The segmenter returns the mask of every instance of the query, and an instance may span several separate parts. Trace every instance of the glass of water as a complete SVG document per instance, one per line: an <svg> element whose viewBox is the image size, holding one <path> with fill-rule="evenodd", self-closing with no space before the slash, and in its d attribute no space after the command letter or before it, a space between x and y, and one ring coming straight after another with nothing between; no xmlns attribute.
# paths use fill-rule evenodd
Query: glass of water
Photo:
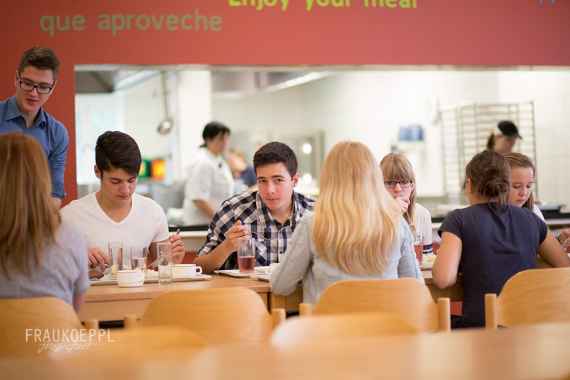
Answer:
<svg viewBox="0 0 570 380"><path fill-rule="evenodd" d="M171 246L169 242L163 242L157 244L157 252L158 270L158 274L159 284L169 284L172 280L172 269L171 250Z"/></svg>
<svg viewBox="0 0 570 380"><path fill-rule="evenodd" d="M123 258L123 243L120 241L112 241L108 243L108 255L111 261L111 274L112 278L116 278L117 271L121 269L121 266Z"/></svg>
<svg viewBox="0 0 570 380"><path fill-rule="evenodd" d="M140 270L146 272L147 259L148 255L148 248L142 248L130 247L130 255L131 265L132 269L136 270Z"/></svg>

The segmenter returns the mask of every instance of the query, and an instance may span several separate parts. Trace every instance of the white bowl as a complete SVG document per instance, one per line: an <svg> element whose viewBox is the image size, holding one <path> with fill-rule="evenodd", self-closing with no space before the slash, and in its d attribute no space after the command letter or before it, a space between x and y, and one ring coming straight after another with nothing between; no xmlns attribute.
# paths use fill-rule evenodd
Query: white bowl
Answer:
<svg viewBox="0 0 570 380"><path fill-rule="evenodd" d="M119 287L138 287L144 284L145 275L143 271L137 270L121 270L117 272L117 283Z"/></svg>

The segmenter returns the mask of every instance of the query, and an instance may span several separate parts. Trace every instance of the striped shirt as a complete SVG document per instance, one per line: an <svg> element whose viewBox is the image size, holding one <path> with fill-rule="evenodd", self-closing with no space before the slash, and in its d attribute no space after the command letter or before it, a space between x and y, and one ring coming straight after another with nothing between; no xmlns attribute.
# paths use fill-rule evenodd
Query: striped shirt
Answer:
<svg viewBox="0 0 570 380"><path fill-rule="evenodd" d="M201 256L209 253L225 240L225 233L239 220L244 225L249 227L252 237L256 244L256 261L257 265L265 266L278 261L278 257L286 251L288 242L299 221L307 210L313 210L314 201L297 192L293 192L293 211L289 219L283 223L279 223L273 217L257 191L247 191L230 198L223 202L220 208L214 216L208 230L207 241L197 253ZM237 268L236 256L232 254L223 266L224 269L230 269Z"/></svg>

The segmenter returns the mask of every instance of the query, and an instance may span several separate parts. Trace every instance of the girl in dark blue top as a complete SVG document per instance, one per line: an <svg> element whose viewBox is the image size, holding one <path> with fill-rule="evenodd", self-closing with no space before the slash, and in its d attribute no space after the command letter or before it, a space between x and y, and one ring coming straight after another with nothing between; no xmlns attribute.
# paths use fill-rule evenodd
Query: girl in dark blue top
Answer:
<svg viewBox="0 0 570 380"><path fill-rule="evenodd" d="M433 280L438 287L445 288L455 284L458 272L462 273L462 280L464 293L463 308L463 318L455 323L456 327L475 327L484 326L484 294L489 293L499 294L506 281L517 272L536 267L536 257L537 251L546 262L556 267L570 266L570 260L552 235L547 233L547 228L544 222L529 210L507 204L510 185L510 167L503 156L492 151L485 151L475 156L466 167L465 194L471 206L464 209L456 210L447 215L441 227L442 241L433 269Z"/></svg>

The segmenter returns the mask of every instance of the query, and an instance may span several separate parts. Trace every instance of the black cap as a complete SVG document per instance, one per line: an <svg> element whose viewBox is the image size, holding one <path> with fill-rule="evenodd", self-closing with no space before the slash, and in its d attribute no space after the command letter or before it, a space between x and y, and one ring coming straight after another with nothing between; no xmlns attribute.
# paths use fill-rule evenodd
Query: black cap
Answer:
<svg viewBox="0 0 570 380"><path fill-rule="evenodd" d="M504 120L499 122L497 126L502 135L509 137L514 137L522 139L522 137L519 133L517 126L511 121L507 120Z"/></svg>

